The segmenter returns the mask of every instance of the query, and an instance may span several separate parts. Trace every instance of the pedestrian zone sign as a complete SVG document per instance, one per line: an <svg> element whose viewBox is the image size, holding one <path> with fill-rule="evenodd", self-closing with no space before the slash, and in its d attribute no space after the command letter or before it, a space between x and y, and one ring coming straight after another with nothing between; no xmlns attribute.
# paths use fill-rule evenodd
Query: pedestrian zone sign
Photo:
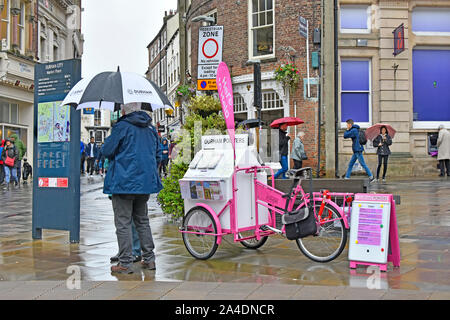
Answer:
<svg viewBox="0 0 450 320"><path fill-rule="evenodd" d="M208 26L199 28L198 55L198 76L197 74L198 81L197 90L217 90L216 81L217 69L222 59L224 26Z"/></svg>

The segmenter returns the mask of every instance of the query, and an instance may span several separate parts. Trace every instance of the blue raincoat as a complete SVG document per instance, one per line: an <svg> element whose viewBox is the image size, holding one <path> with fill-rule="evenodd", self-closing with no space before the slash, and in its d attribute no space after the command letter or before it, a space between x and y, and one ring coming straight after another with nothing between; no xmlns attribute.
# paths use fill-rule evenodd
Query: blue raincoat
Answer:
<svg viewBox="0 0 450 320"><path fill-rule="evenodd" d="M107 194L148 194L157 193L163 188L158 174L157 163L160 159L161 155L156 129L151 124L151 117L141 110L121 117L117 123L112 129L111 135L106 139L101 152L105 157L109 159L109 166L105 180L103 193Z"/></svg>

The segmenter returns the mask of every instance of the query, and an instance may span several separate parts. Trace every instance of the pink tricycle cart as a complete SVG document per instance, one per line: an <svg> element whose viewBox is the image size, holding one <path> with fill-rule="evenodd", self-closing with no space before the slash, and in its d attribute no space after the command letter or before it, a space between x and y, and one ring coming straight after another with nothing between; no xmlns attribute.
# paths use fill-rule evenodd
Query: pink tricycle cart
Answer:
<svg viewBox="0 0 450 320"><path fill-rule="evenodd" d="M312 168L304 168L297 170L291 170L286 174L294 180L290 192L286 194L276 189L272 180L271 185L267 184L267 170L273 175L273 168L259 163L255 150L248 146L247 135L236 136L236 162L234 162L226 148L226 136L210 136L202 137L202 150L198 152L185 176L180 182L181 190L185 203L185 215L180 231L187 250L195 258L205 260L212 257L226 235L232 235L235 242L239 242L247 248L256 249L264 245L269 236L277 234L286 236L286 228L300 230L307 220L314 221L314 231L295 239L300 251L310 259L319 262L329 262L339 256L347 244L348 220L350 212L352 194L334 194L327 191L319 193L312 193ZM310 193L305 193L300 182L305 179L310 179ZM339 205L331 199L332 195L343 197L343 203ZM281 215L282 225L277 228L277 214Z"/></svg>

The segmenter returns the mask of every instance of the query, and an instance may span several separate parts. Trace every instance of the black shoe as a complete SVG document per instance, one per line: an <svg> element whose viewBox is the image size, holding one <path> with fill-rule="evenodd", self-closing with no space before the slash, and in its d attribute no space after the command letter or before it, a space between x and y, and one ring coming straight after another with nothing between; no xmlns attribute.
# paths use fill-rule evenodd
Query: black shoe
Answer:
<svg viewBox="0 0 450 320"><path fill-rule="evenodd" d="M119 255L118 254L110 258L110 261L113 262L118 262L119 260Z"/></svg>
<svg viewBox="0 0 450 320"><path fill-rule="evenodd" d="M140 256L134 256L134 260L133 261L134 263L139 262L142 260L142 256L138 255Z"/></svg>
<svg viewBox="0 0 450 320"><path fill-rule="evenodd" d="M439 174L439 177L444 177L444 174Z"/></svg>

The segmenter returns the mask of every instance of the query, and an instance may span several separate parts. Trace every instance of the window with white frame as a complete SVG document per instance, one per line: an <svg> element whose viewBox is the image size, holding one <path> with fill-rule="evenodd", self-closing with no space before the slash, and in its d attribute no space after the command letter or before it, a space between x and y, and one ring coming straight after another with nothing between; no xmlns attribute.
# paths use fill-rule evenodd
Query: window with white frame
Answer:
<svg viewBox="0 0 450 320"><path fill-rule="evenodd" d="M412 22L411 24L412 30L415 34L427 36L428 35L439 35L450 36L450 8L426 7L415 7L412 13Z"/></svg>
<svg viewBox="0 0 450 320"><path fill-rule="evenodd" d="M102 116L101 115L101 110L94 110L94 126L101 126L101 120Z"/></svg>
<svg viewBox="0 0 450 320"><path fill-rule="evenodd" d="M10 5L9 1L0 0L5 4L4 8L1 13L1 33L0 33L2 44L1 42L2 47L5 46L4 48L0 48L1 49L9 49L10 39Z"/></svg>
<svg viewBox="0 0 450 320"><path fill-rule="evenodd" d="M274 4L275 0L249 0L249 58L269 58L274 57L275 37L275 19Z"/></svg>
<svg viewBox="0 0 450 320"><path fill-rule="evenodd" d="M25 49L25 7L24 3L21 3L20 12L17 18L17 24L18 22L17 31L17 42L20 53L24 53Z"/></svg>
<svg viewBox="0 0 450 320"><path fill-rule="evenodd" d="M371 33L371 7L367 5L340 5L340 33Z"/></svg>
<svg viewBox="0 0 450 320"><path fill-rule="evenodd" d="M19 109L18 104L12 103L10 103L6 101L0 101L0 123L4 123L19 124Z"/></svg>
<svg viewBox="0 0 450 320"><path fill-rule="evenodd" d="M243 97L239 94L234 94L233 98L234 102L234 113L247 113L247 106L245 102Z"/></svg>
<svg viewBox="0 0 450 320"><path fill-rule="evenodd" d="M283 108L283 102L275 91L267 91L262 93L262 110L266 110L281 109Z"/></svg>
<svg viewBox="0 0 450 320"><path fill-rule="evenodd" d="M370 125L371 121L371 64L370 60L346 59L341 61L341 126L345 128L345 122L350 119L364 127Z"/></svg>

